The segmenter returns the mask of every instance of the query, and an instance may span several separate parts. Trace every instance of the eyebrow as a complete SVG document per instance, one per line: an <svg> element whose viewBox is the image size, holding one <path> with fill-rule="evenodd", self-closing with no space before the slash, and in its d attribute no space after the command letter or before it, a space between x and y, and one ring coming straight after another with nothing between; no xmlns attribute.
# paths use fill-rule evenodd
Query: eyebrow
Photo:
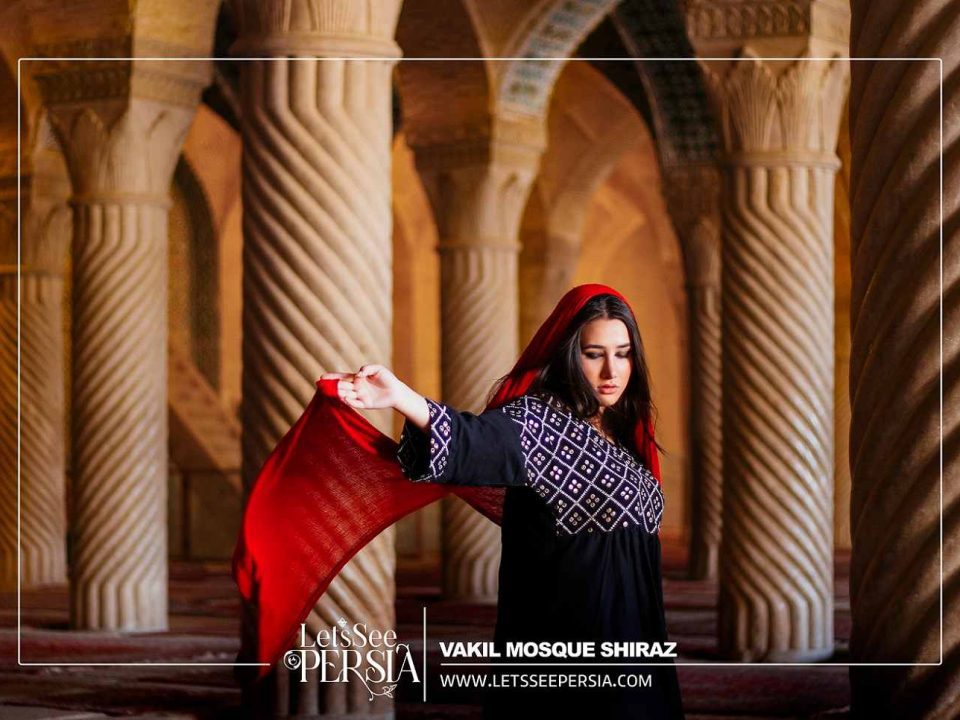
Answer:
<svg viewBox="0 0 960 720"><path fill-rule="evenodd" d="M591 348L605 349L605 346L597 344L592 344L588 345L584 345L581 349L583 350ZM616 346L616 349L630 348L630 343L627 343Z"/></svg>

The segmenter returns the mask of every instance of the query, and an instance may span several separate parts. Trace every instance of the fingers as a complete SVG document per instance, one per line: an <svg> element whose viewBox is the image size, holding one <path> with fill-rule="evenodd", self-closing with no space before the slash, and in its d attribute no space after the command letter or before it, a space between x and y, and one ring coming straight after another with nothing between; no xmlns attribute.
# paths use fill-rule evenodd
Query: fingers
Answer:
<svg viewBox="0 0 960 720"><path fill-rule="evenodd" d="M338 394L341 399L346 400L351 398L355 399L357 395L357 390L354 381L356 377L356 373L334 372L328 372L321 375L321 380L330 380L334 379L338 380L337 385Z"/></svg>
<svg viewBox="0 0 960 720"><path fill-rule="evenodd" d="M354 408L361 409L365 407L365 403L359 399L358 389L353 379L342 379L338 381L338 394L342 401Z"/></svg>
<svg viewBox="0 0 960 720"><path fill-rule="evenodd" d="M385 365L372 363L363 365L355 373L343 372L327 372L322 375L321 379L329 380L336 379L338 396L344 402L352 407L360 409L368 407L376 407L370 394L370 388L366 381L377 377L380 372L386 370ZM363 394L363 399L359 398Z"/></svg>
<svg viewBox="0 0 960 720"><path fill-rule="evenodd" d="M365 404L361 401L356 398L352 397L343 397L343 402L354 408L362 409L365 408Z"/></svg>
<svg viewBox="0 0 960 720"><path fill-rule="evenodd" d="M347 379L342 379L338 381L337 387L339 395L344 398L349 397L357 397L357 389L353 380Z"/></svg>
<svg viewBox="0 0 960 720"><path fill-rule="evenodd" d="M380 372L383 368L383 365L377 364L368 364L362 366L357 373L357 377L366 377L373 376Z"/></svg>

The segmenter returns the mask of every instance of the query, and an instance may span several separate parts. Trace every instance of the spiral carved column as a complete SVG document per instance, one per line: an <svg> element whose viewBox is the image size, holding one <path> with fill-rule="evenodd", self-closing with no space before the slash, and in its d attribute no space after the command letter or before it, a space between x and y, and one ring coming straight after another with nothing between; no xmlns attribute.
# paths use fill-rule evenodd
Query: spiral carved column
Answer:
<svg viewBox="0 0 960 720"><path fill-rule="evenodd" d="M241 70L244 229L243 378L243 476L248 489L265 458L313 397L316 379L325 371L354 370L366 362L390 363L392 318L390 141L392 126L391 71L400 52L392 38L401 2L327 2L318 14L299 1L240 1L232 3L241 31L235 54L277 57L271 61L243 62ZM392 527L370 542L345 566L307 618L308 630L315 634L336 626L341 618L385 631L394 628L394 536ZM393 700L385 695L371 699L364 682L322 683L314 672L305 684L278 666L267 691L255 688L249 701L276 715L392 716ZM369 417L384 433L390 433L391 418L376 412ZM355 54L380 59L331 59Z"/></svg>
<svg viewBox="0 0 960 720"><path fill-rule="evenodd" d="M443 399L460 410L482 411L493 382L510 370L518 354L518 237L520 218L537 169L542 146L542 130L536 124L526 125L505 126L515 142L485 139L453 145L415 146L416 160L437 219L441 265L441 334ZM500 529L457 498L443 500L443 589L446 597L483 602L496 602L500 553Z"/></svg>
<svg viewBox="0 0 960 720"><path fill-rule="evenodd" d="M691 404L690 433L692 453L692 518L688 573L691 578L700 580L717 579L722 529L723 468L722 455L722 404L720 218L720 176L714 165L672 166L665 171L665 194L670 212L683 246L689 307Z"/></svg>
<svg viewBox="0 0 960 720"><path fill-rule="evenodd" d="M71 622L76 628L165 629L167 608L166 523L167 451L166 410L166 378L167 206L160 196L127 202L89 200L75 204L73 400L76 542L73 556Z"/></svg>
<svg viewBox="0 0 960 720"><path fill-rule="evenodd" d="M853 63L850 102L852 228L851 233L852 282L850 383L851 403L851 596L852 612L851 661L928 664L916 666L851 668L853 717L943 720L960 716L960 623L956 620L960 593L960 518L956 511L960 497L960 284L960 164L957 160L960 91L956 82L960 57L960 1L873 4L857 0L852 3L852 56L931 57L943 60Z"/></svg>
<svg viewBox="0 0 960 720"><path fill-rule="evenodd" d="M65 155L73 189L74 233L72 252L72 469L71 626L80 629L160 630L167 629L167 439L166 410L167 207L172 172L202 88L210 75L208 62L176 63L160 76L152 73L149 63L48 63L37 68L34 77L50 112L51 121Z"/></svg>
<svg viewBox="0 0 960 720"><path fill-rule="evenodd" d="M441 313L444 399L454 407L479 412L484 406L492 380L508 372L517 354L518 332L517 273L518 247L514 245L480 247L440 245L442 282ZM494 603L497 595L500 552L500 529L458 498L448 498L443 501L443 586L446 597Z"/></svg>
<svg viewBox="0 0 960 720"><path fill-rule="evenodd" d="M691 331L691 442L694 449L693 464L695 481L689 570L690 578L715 580L717 577L722 528L723 467L722 456L722 421L721 298L719 283L688 284ZM712 251L719 256L717 247Z"/></svg>
<svg viewBox="0 0 960 720"><path fill-rule="evenodd" d="M781 69L748 54L722 71L707 67L708 80L723 120L726 166L722 263L723 312L723 540L720 556L719 646L725 656L743 660L799 661L824 658L833 653L833 269L833 182L837 163L834 152L847 68L841 61L797 61Z"/></svg>
<svg viewBox="0 0 960 720"><path fill-rule="evenodd" d="M64 355L62 325L63 281L62 271L56 273L26 272L21 277L21 553L22 560L21 581L23 587L67 582L66 550L66 528L64 408ZM4 287L4 304L12 298Z"/></svg>
<svg viewBox="0 0 960 720"><path fill-rule="evenodd" d="M70 188L60 153L40 147L29 157L34 171L22 179L24 202L20 302L21 324L20 352L21 416L20 538L21 582L23 587L67 582L64 415L63 276L69 233L69 213L65 204ZM0 332L4 339L0 353L0 393L4 397L0 451L3 485L0 501L0 585L9 590L17 587L17 489L16 485L17 359L16 189L14 176L8 184L10 201L3 203L5 220L2 235L3 257L0 273ZM44 124L44 136L50 138L49 126Z"/></svg>
<svg viewBox="0 0 960 720"><path fill-rule="evenodd" d="M59 102L57 77L38 78L51 101L51 118L64 150L72 179L74 212L72 325L73 545L71 553L71 626L86 629L161 630L167 627L167 408L166 385L167 239L168 193L174 167L208 68L204 63L188 68L183 84L191 89L170 99L122 98L88 105Z"/></svg>
<svg viewBox="0 0 960 720"><path fill-rule="evenodd" d="M21 550L24 556L22 581L25 586L67 582L65 466L66 446L65 428L63 304L65 263L72 233L72 217L68 205L70 185L63 154L57 145L48 118L44 115L31 160L32 172L29 182L29 199L23 219L24 245L21 256L32 268L31 281L21 286L21 339L22 467ZM28 435L28 424L34 425Z"/></svg>
<svg viewBox="0 0 960 720"><path fill-rule="evenodd" d="M17 446L17 277L17 237L16 146L0 154L0 168L10 173L0 179L0 414L0 505L0 590L6 591L15 590L17 586L18 556L17 541Z"/></svg>

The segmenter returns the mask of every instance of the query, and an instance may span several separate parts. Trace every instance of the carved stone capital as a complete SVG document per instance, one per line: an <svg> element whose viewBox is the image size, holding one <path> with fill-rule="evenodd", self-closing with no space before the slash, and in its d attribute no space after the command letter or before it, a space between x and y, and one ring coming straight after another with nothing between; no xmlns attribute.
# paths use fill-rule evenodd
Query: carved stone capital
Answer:
<svg viewBox="0 0 960 720"><path fill-rule="evenodd" d="M96 103L59 105L51 108L50 118L64 151L74 190L73 202L98 201L151 203L166 206L169 202L169 186L179 152L193 116L194 108L152 100L135 98L127 100L108 100Z"/></svg>
<svg viewBox="0 0 960 720"><path fill-rule="evenodd" d="M490 161L453 168L436 169L421 171L425 189L432 205L437 224L441 251L463 246L507 249L515 252L519 249L517 235L521 215L536 173L527 165L520 166L510 163Z"/></svg>
<svg viewBox="0 0 960 720"><path fill-rule="evenodd" d="M31 168L29 177L24 179L21 190L23 207L22 222L23 241L21 252L24 272L62 278L66 270L66 261L72 234L72 214L68 202L71 192L70 182L63 155L51 139L51 144L44 144L35 148L31 156ZM43 122L40 129L44 135L53 134L48 123Z"/></svg>
<svg viewBox="0 0 960 720"><path fill-rule="evenodd" d="M23 143L18 192L17 151L16 144L0 147L0 261L4 271L16 272L17 258L17 209L19 198L21 227L20 268L22 274L36 273L62 277L70 234L70 214L67 203L70 193L70 185L62 154L51 129L47 114L42 114L38 121L32 147Z"/></svg>
<svg viewBox="0 0 960 720"><path fill-rule="evenodd" d="M234 54L290 56L299 54L326 57L376 57L386 59L400 58L400 48L393 40L402 0L329 0L319 3L306 0L231 0L230 5L240 30L238 39L232 48Z"/></svg>
<svg viewBox="0 0 960 720"><path fill-rule="evenodd" d="M801 164L824 164L836 166L835 150L839 129L840 116L849 78L848 62L840 59L830 60L811 59L806 55L788 63L764 60L748 46L741 55L743 59L722 66L708 60L702 63L709 91L721 126L723 143L729 157L745 163L764 165Z"/></svg>
<svg viewBox="0 0 960 720"><path fill-rule="evenodd" d="M418 169L422 172L436 172L471 166L481 166L491 164L510 165L520 169L526 168L535 174L547 142L546 129L541 119L508 116L492 118L491 122L468 127L457 127L445 128L428 136L424 134L412 134L408 136L408 144L414 150Z"/></svg>
<svg viewBox="0 0 960 720"><path fill-rule="evenodd" d="M461 245L499 247L517 250L516 240L521 214L538 171L545 142L542 125L537 121L526 120L517 122L499 119L494 125L494 137L481 137L429 146L413 146L416 163L434 211L442 249Z"/></svg>

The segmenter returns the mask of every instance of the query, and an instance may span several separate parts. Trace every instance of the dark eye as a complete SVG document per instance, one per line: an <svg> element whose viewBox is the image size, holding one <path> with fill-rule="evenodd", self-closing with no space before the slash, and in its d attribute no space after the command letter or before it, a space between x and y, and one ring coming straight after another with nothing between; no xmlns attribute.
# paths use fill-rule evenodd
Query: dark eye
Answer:
<svg viewBox="0 0 960 720"><path fill-rule="evenodd" d="M585 353L586 357L590 359L597 359L603 356L601 355L603 354L587 352L588 353Z"/></svg>
<svg viewBox="0 0 960 720"><path fill-rule="evenodd" d="M618 356L616 357L623 358L629 358L631 354L627 353L620 353L616 355Z"/></svg>

